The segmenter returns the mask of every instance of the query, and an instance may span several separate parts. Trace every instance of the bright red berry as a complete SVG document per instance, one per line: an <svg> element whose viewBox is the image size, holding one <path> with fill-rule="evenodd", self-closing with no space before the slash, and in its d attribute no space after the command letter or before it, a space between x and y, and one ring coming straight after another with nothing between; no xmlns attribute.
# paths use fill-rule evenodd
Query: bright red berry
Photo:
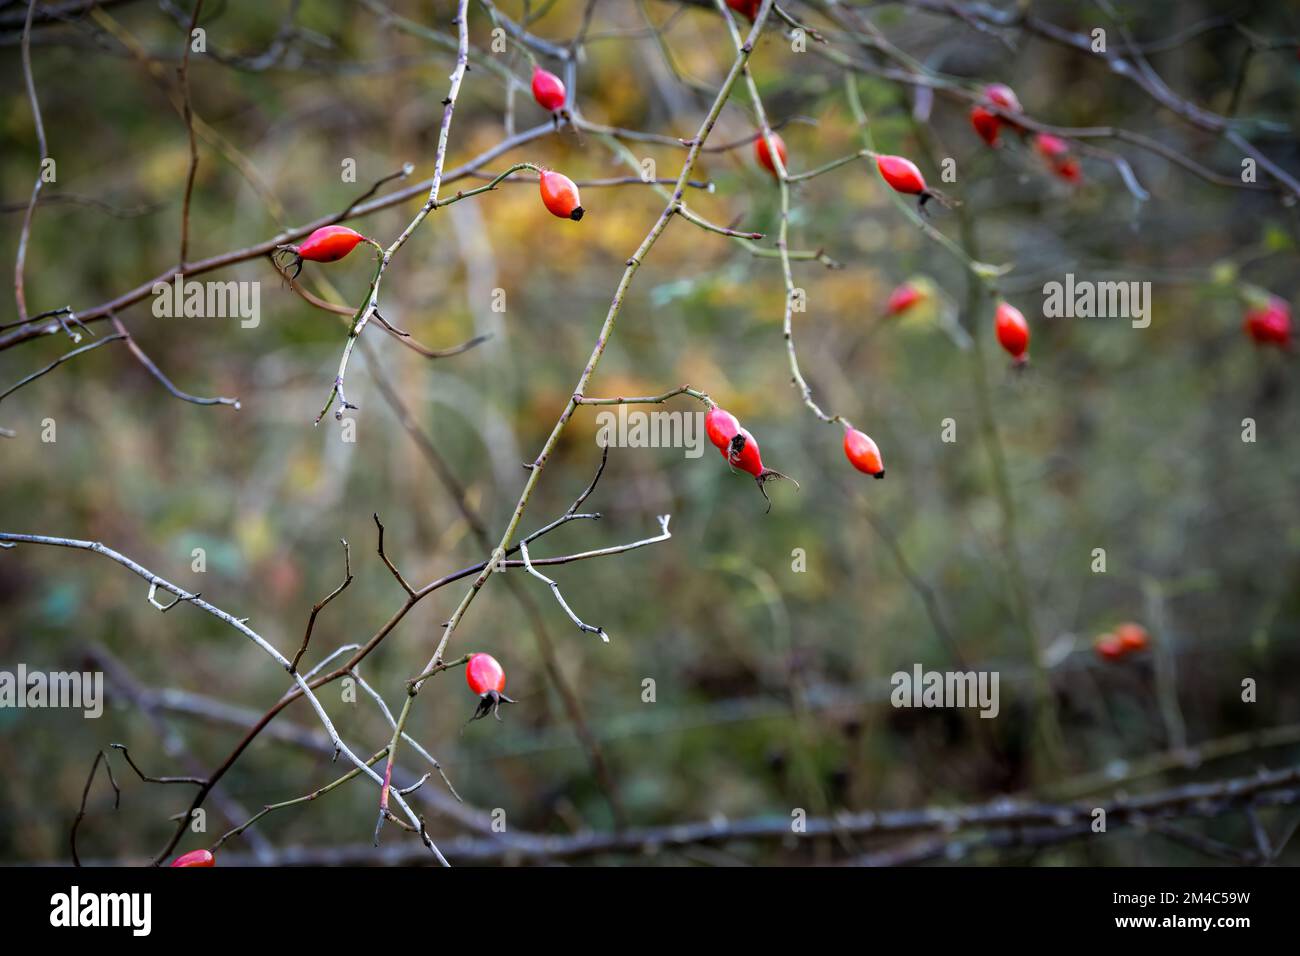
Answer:
<svg viewBox="0 0 1300 956"><path fill-rule="evenodd" d="M887 301L885 311L887 316L896 316L906 311L920 301L925 298L925 293L910 283L901 284L892 291Z"/></svg>
<svg viewBox="0 0 1300 956"><path fill-rule="evenodd" d="M977 105L970 111L970 119L972 126L983 141L990 146L995 146L998 142L1001 123L1000 118L985 108Z"/></svg>
<svg viewBox="0 0 1300 956"><path fill-rule="evenodd" d="M751 20L754 20L761 6L761 0L726 0L728 6L732 9L742 14Z"/></svg>
<svg viewBox="0 0 1300 956"><path fill-rule="evenodd" d="M361 242L366 241L365 237L348 227L337 225L330 225L315 230L300 245L286 245L278 247L278 252L290 252L295 269L293 275L294 279L301 271L303 261L332 262L344 258Z"/></svg>
<svg viewBox="0 0 1300 956"><path fill-rule="evenodd" d="M576 221L580 220L584 214L577 187L568 177L554 171L544 170L540 175L540 192L542 200L547 209L555 216Z"/></svg>
<svg viewBox="0 0 1300 956"><path fill-rule="evenodd" d="M1290 306L1278 296L1271 296L1265 305L1250 309L1246 312L1243 326L1244 330L1256 344L1261 346L1274 345L1286 350L1290 345L1291 327Z"/></svg>
<svg viewBox="0 0 1300 956"><path fill-rule="evenodd" d="M760 135L755 141L755 155L758 162L770 172L773 176L777 176L777 170L767 143L766 138ZM777 133L773 132L771 137L776 149L776 153L781 162L782 168L787 168L787 152L786 147L782 139Z"/></svg>
<svg viewBox="0 0 1300 956"><path fill-rule="evenodd" d="M212 853L204 848L188 852L177 857L170 863L168 867L215 867L215 859Z"/></svg>
<svg viewBox="0 0 1300 956"><path fill-rule="evenodd" d="M730 443L740 430L739 423L735 417L718 406L714 406L705 414L705 426L706 434L711 443L721 451L723 455L727 456Z"/></svg>
<svg viewBox="0 0 1300 956"><path fill-rule="evenodd" d="M844 452L854 468L877 479L884 479L885 473L882 458L875 442L864 433L855 429L846 428L844 438Z"/></svg>
<svg viewBox="0 0 1300 956"><path fill-rule="evenodd" d="M1030 337L1030 331L1027 323L1020 311L1006 302L999 302L995 315L995 330L999 345L1013 357L1016 366L1024 365L1028 359L1027 353Z"/></svg>
<svg viewBox="0 0 1300 956"><path fill-rule="evenodd" d="M558 76L535 65L532 77L531 86L535 100L543 109L553 112L560 110L564 105L566 98L566 90L564 84Z"/></svg>
<svg viewBox="0 0 1300 956"><path fill-rule="evenodd" d="M1124 622L1115 629L1114 636L1120 643L1125 653L1140 651L1148 647L1149 643L1149 635L1147 631L1142 625L1132 622Z"/></svg>
<svg viewBox="0 0 1300 956"><path fill-rule="evenodd" d="M473 692L481 696L491 691L499 692L504 691L506 680L503 668L495 658L485 653L475 653L470 655L466 670L467 684Z"/></svg>
<svg viewBox="0 0 1300 956"><path fill-rule="evenodd" d="M923 195L927 190L924 178L914 163L903 157L888 155L878 155L877 160L878 169L885 180L893 189L901 193Z"/></svg>
<svg viewBox="0 0 1300 956"><path fill-rule="evenodd" d="M501 703L516 703L504 694L506 679L503 668L495 658L485 653L474 653L469 656L466 671L466 681L471 690L480 696L479 704L471 720L476 720L486 716L490 712L499 720L499 707Z"/></svg>
<svg viewBox="0 0 1300 956"><path fill-rule="evenodd" d="M1104 660L1117 660L1124 655L1125 649L1119 638L1113 634L1107 633L1097 637L1094 643L1094 648L1097 654Z"/></svg>
<svg viewBox="0 0 1300 956"><path fill-rule="evenodd" d="M365 237L348 227L337 225L331 225L315 230L297 247L297 253L302 259L318 262L331 262L336 261L348 255Z"/></svg>

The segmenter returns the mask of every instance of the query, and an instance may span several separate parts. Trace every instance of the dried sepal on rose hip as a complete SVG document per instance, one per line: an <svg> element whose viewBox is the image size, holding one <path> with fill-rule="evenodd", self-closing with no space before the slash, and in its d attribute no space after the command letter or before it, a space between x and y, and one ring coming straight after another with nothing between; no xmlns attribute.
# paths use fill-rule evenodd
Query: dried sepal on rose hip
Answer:
<svg viewBox="0 0 1300 956"><path fill-rule="evenodd" d="M304 261L323 262L334 262L346 257L359 243L366 242L375 245L374 241L367 238L349 227L338 225L323 226L314 231L300 244L286 244L277 247L276 255L288 254L294 267L293 278L299 276Z"/></svg>
<svg viewBox="0 0 1300 956"><path fill-rule="evenodd" d="M995 331L997 339L1002 348L1012 357L1014 366L1018 368L1027 364L1030 333L1029 327L1022 313L1008 302L1000 301L995 312Z"/></svg>
<svg viewBox="0 0 1300 956"><path fill-rule="evenodd" d="M499 708L502 703L517 703L504 694L506 679L504 670L498 661L490 655L482 652L470 654L466 669L466 681L471 690L480 696L479 703L471 721L483 718L490 713L500 721Z"/></svg>
<svg viewBox="0 0 1300 956"><path fill-rule="evenodd" d="M547 210L557 217L577 221L581 220L585 211L581 205L578 188L572 180L560 173L549 170L542 170L539 175L540 196Z"/></svg>
<svg viewBox="0 0 1300 956"><path fill-rule="evenodd" d="M208 849L199 849L188 852L177 857L169 864L169 868L206 867L215 867L215 856Z"/></svg>
<svg viewBox="0 0 1300 956"><path fill-rule="evenodd" d="M555 74L535 65L532 76L531 87L535 101L544 109L550 112L558 112L564 105L566 98L566 89L561 79Z"/></svg>

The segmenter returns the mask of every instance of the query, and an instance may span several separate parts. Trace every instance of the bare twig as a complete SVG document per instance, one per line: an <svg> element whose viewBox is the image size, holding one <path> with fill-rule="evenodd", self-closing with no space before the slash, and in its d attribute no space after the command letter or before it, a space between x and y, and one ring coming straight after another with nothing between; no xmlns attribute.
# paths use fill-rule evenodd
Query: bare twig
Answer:
<svg viewBox="0 0 1300 956"><path fill-rule="evenodd" d="M86 814L86 804L91 786L102 761L110 783L114 791L114 810L119 809L121 792L113 775L112 770L105 753L101 750L97 752L84 787L78 812L71 826L70 833L70 848L74 866L80 867L81 863L77 849L76 839L79 827ZM30 12L28 22L30 25Z"/></svg>
<svg viewBox="0 0 1300 956"><path fill-rule="evenodd" d="M308 648L316 619L320 611L349 586L353 578L350 566L350 546L346 540L340 539L345 555L345 577L342 583L312 607L309 616L301 645L292 660L290 666L291 670L296 671L302 657ZM382 557L382 525L380 530L381 542L381 548L380 552Z"/></svg>

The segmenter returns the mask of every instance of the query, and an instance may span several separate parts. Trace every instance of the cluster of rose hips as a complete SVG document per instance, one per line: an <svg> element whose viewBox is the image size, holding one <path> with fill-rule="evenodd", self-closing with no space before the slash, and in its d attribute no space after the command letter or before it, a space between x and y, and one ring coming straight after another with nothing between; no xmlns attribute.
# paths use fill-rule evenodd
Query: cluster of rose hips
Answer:
<svg viewBox="0 0 1300 956"><path fill-rule="evenodd" d="M293 277L298 277L304 261L333 262L345 257L361 242L376 244L351 228L339 225L330 225L315 230L301 244L280 246L279 252L289 253L294 268ZM557 217L577 221L583 217L584 213L577 186L571 179L555 171L542 169L539 175L540 196L546 209ZM558 114L566 99L565 87L559 77L535 65L531 87L535 100L543 109Z"/></svg>
<svg viewBox="0 0 1300 956"><path fill-rule="evenodd" d="M1029 326L1022 313L1008 302L999 301L995 311L994 322L995 335L999 344L1013 359L1013 367L1022 367L1027 364L1030 335ZM885 314L891 317L901 315L926 299L926 293L914 284L905 282L894 289L888 298L885 308Z"/></svg>
<svg viewBox="0 0 1300 956"><path fill-rule="evenodd" d="M741 425L734 415L716 405L712 405L705 416L705 428L707 437L729 464L752 476L771 507L764 485L768 480L779 479L791 480L798 488L798 482L784 474L766 467L762 460L758 443L750 431ZM846 457L856 469L877 479L883 478L885 473L881 455L875 442L864 433L845 425L844 445Z"/></svg>
<svg viewBox="0 0 1300 956"><path fill-rule="evenodd" d="M1029 132L1013 120L999 115L987 107L994 106L1007 113L1022 113L1023 109L1014 91L1004 84L989 84L983 88L983 101L975 105L970 112L970 122L978 136L990 147L997 147L1001 130L1004 126L1024 136ZM1078 160L1071 156L1069 144L1059 137L1044 133L1038 133L1033 136L1033 148L1059 178L1073 185L1082 181L1082 171Z"/></svg>
<svg viewBox="0 0 1300 956"><path fill-rule="evenodd" d="M1132 622L1124 622L1116 627L1114 631L1099 635L1094 641L1094 650L1103 660L1112 661L1118 660L1131 654L1146 649L1151 642L1147 631L1142 625Z"/></svg>

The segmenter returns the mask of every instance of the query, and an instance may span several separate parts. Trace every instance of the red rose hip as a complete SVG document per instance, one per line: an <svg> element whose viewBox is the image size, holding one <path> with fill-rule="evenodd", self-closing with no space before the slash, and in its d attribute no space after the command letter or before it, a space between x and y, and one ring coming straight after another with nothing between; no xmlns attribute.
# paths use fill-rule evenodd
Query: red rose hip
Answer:
<svg viewBox="0 0 1300 956"><path fill-rule="evenodd" d="M301 271L303 261L326 262L334 262L347 256L359 243L369 241L365 237L348 227L339 225L330 225L314 230L301 244L295 245L290 244L277 247L277 253L290 252L295 270L292 277L296 278Z"/></svg>
<svg viewBox="0 0 1300 956"><path fill-rule="evenodd" d="M1023 366L1028 360L1027 354L1030 337L1030 331L1027 323L1020 311L1006 302L999 302L995 315L995 330L997 339L1002 348L1011 355L1016 366Z"/></svg>
<svg viewBox="0 0 1300 956"><path fill-rule="evenodd" d="M1243 328L1247 335L1259 346L1273 345L1283 349L1289 348L1291 332L1290 306L1278 296L1271 296L1265 305L1249 309L1246 313Z"/></svg>
<svg viewBox="0 0 1300 956"><path fill-rule="evenodd" d="M564 105L566 98L566 90L564 84L558 76L535 65L532 77L531 86L535 100L543 109L553 112L560 110Z"/></svg>
<svg viewBox="0 0 1300 956"><path fill-rule="evenodd" d="M212 853L206 849L199 849L188 852L177 857L169 864L169 868L206 867L215 867L215 859Z"/></svg>
<svg viewBox="0 0 1300 956"><path fill-rule="evenodd" d="M866 434L856 429L846 428L844 438L844 449L846 456L854 468L877 479L884 479L885 473L882 458L875 442Z"/></svg>
<svg viewBox="0 0 1300 956"><path fill-rule="evenodd" d="M764 486L767 481L779 479L790 480L799 488L799 483L785 474L768 468L763 464L758 443L749 430L737 425L737 430L726 445L720 449L730 465L754 477L761 493L768 503L767 511L771 511L771 503ZM721 428L718 433L723 434Z"/></svg>
<svg viewBox="0 0 1300 956"><path fill-rule="evenodd" d="M556 217L580 221L584 214L577 186L568 177L553 171L545 170L540 173L540 194L545 207Z"/></svg>
<svg viewBox="0 0 1300 956"><path fill-rule="evenodd" d="M714 406L705 414L705 431L710 442L721 451L725 458L728 454L728 449L732 440L741 429L736 418L728 412L718 406Z"/></svg>
<svg viewBox="0 0 1300 956"><path fill-rule="evenodd" d="M924 293L911 283L903 283L894 289L887 300L885 312L889 316L896 316L909 309L925 297Z"/></svg>
<svg viewBox="0 0 1300 956"><path fill-rule="evenodd" d="M903 157L888 155L878 155L877 160L877 167L884 179L895 191L906 194L924 195L927 189L924 177L914 163Z"/></svg>
<svg viewBox="0 0 1300 956"><path fill-rule="evenodd" d="M478 706L470 721L477 720L491 713L500 721L499 708L501 703L516 703L504 694L506 679L503 668L495 658L485 653L474 653L469 656L466 669L466 680L470 689L481 697Z"/></svg>

